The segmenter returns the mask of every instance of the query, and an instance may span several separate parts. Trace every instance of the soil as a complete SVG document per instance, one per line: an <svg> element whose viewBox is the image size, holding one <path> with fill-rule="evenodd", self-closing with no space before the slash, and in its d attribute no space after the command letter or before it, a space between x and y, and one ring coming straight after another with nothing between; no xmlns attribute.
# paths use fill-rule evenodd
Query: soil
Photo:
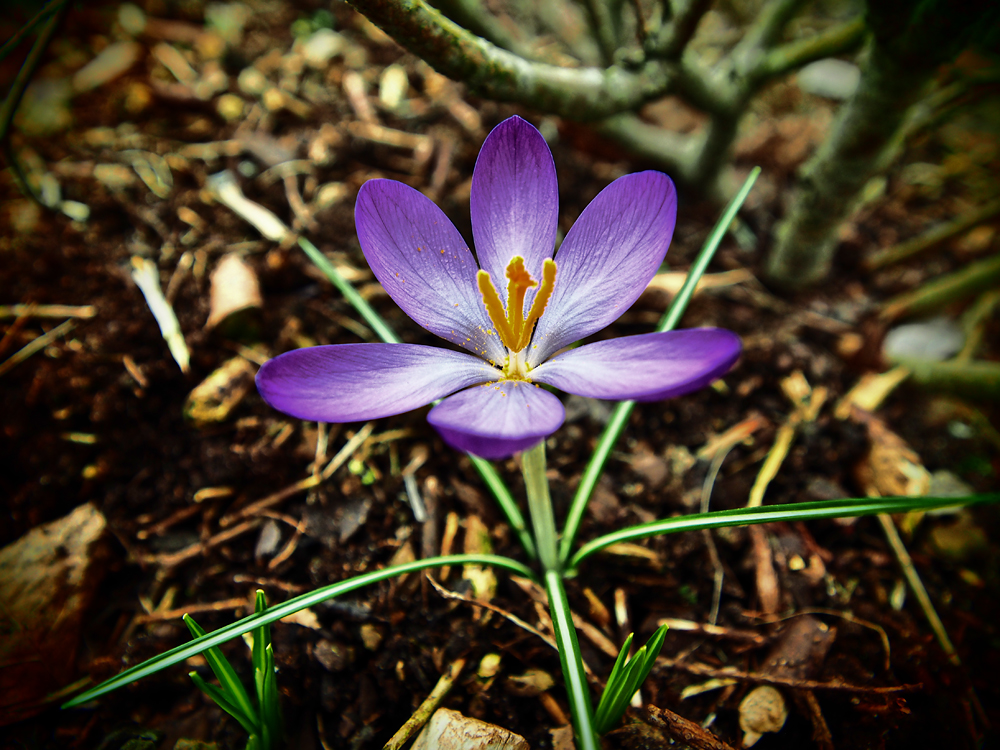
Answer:
<svg viewBox="0 0 1000 750"><path fill-rule="evenodd" d="M299 345L372 341L375 336L294 244L270 242L207 192L208 175L230 169L246 196L297 227L283 181L259 176L275 164L268 148L311 162L295 182L308 208L324 184L340 183L343 197L318 211L304 234L343 269L407 343L441 343L406 318L373 281L353 231L353 201L360 183L377 175L397 179L429 193L469 238L469 179L484 135L510 113L526 116L550 138L559 177L562 232L611 179L645 166L580 126L447 90L419 63L345 6L336 5L333 24L349 46L321 70L280 68L298 27L316 18L316 3L261 2L221 66L248 113L229 123L217 110L218 95L203 101L182 88L150 51L159 41L141 36L142 54L126 74L72 99L70 128L46 135L11 135L23 164L40 163L58 177L64 197L90 206L86 222L38 208L19 193L8 170L0 180L0 304L91 305L97 312L1 377L3 545L89 501L105 514L116 554L81 630L75 672L95 683L189 638L177 614L190 608L207 631L251 612L254 589L263 588L270 603L403 559L441 554L449 514L461 524L451 552L462 551L468 529L484 523L494 552L525 558L469 459L449 450L425 421L426 409L375 422L371 438L329 480L249 515L232 536L218 540L224 518L311 475L320 432L270 409L251 387L223 420L200 425L185 417L185 401L200 382L236 355L257 362ZM864 254L910 237L995 195L1000 151L987 100L974 98L910 142L882 188L847 226L834 275L820 287L789 295L749 280L696 295L682 325L726 327L744 337L745 354L720 384L687 397L637 408L607 467L580 533L584 541L613 528L697 510L710 465L698 449L748 419L757 427L728 454L711 492L711 509L743 507L778 431L794 410L781 383L799 371L812 391L827 389L826 406L802 428L764 498L768 504L866 495L873 432L862 419L838 419L834 406L865 374L884 370L882 302L996 249L996 224L878 273L862 269ZM780 619L764 615L755 572L760 551L746 528L712 534L724 576L717 634L670 629L659 665L641 691L643 700L704 726L735 748L741 743L738 706L759 681L740 677L685 698L682 691L724 675L723 667L759 674L790 618L807 612L837 633L825 660L798 678L859 689L791 690L788 724L758 741L758 748L989 747L1000 721L997 510L982 507L956 516L926 517L904 539L962 663L950 663L911 594L877 520L769 525L763 538L776 566ZM313 607L314 618L272 628L290 748L379 748L405 722L456 658L468 664L443 704L518 732L535 748L552 747L560 710L568 716L557 654L542 640L499 615L444 598L423 579L415 576ZM650 539L642 548L591 560L568 585L573 608L617 646L631 629L643 643L661 618L709 623L716 571L703 534ZM236 748L246 742L241 729L196 689L186 674L205 663L195 658L72 711L53 708L0 730L4 748L119 748L141 731L158 730L167 749L181 737ZM779 82L759 99L736 156L741 175L758 163L765 173L741 215L748 246L726 237L709 273L758 268L799 166L829 127L832 105ZM997 404L965 401L902 385L879 407L877 418L912 448L912 465L949 475L973 492L998 491ZM550 485L561 518L610 411L606 404L569 397L567 423L547 443ZM120 35L115 6L100 3L72 9L36 78L68 76ZM238 251L259 279L264 305L233 328L208 330L211 273L224 253ZM190 371L182 374L130 274L134 255L155 261L191 354ZM721 210L683 191L668 268L686 270ZM159 198L133 173L117 188L94 178L94 164L125 164L127 148L167 156L174 185ZM252 62L274 82L297 75L307 112L266 111L235 82ZM366 83L373 122L427 138L434 152L376 143L351 129L363 116L342 90L349 73ZM0 362L64 320L26 316L0 318ZM651 291L598 338L649 332L668 300ZM491 603L544 630L531 598L500 571ZM392 63L402 64L411 81L407 109L379 104L378 77ZM147 13L203 29L202 3L150 0ZM253 136L264 146L206 162L183 148ZM400 468L424 454L415 475L432 517L419 525L409 507ZM543 698L509 679L539 669L556 680ZM603 679L614 659L583 636L583 657ZM981 359L997 359L1000 317L984 320ZM325 457L329 461L362 425L330 426ZM608 738L617 746L665 746L664 735L631 733ZM249 682L248 651L236 641L222 649ZM516 498L524 493L514 459L497 464ZM502 656L495 680L475 676L484 655ZM471 596L471 583L453 568L442 586ZM3 65L10 78L28 49L22 46ZM627 622L615 621L616 602L625 606ZM829 741L815 738L825 719Z"/></svg>

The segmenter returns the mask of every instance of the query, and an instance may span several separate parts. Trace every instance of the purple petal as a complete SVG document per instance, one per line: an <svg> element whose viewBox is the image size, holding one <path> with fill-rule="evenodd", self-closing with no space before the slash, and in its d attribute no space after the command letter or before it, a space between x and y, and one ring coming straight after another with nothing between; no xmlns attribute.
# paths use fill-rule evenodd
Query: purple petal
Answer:
<svg viewBox="0 0 1000 750"><path fill-rule="evenodd" d="M670 178L659 172L648 171L622 176L606 188L588 205L570 231L555 258L558 267L553 295L536 328L527 358L529 365L537 365L557 350L605 327L622 315L637 299L661 264L672 237L675 224L677 201L675 188Z"/></svg>
<svg viewBox="0 0 1000 750"><path fill-rule="evenodd" d="M442 211L421 193L393 180L376 179L367 181L360 189L356 204L355 215L358 238L371 269L393 300L416 322L433 333L489 360L502 363L505 352L496 335L486 335L492 327L476 284L477 263L458 231Z"/></svg>
<svg viewBox="0 0 1000 750"><path fill-rule="evenodd" d="M460 392L444 400L429 412L428 420L438 431L446 442L453 447L491 460L503 458L531 447L558 429L564 421L565 412L558 398L545 390L526 382L509 380L479 386Z"/></svg>
<svg viewBox="0 0 1000 750"><path fill-rule="evenodd" d="M505 272L510 259L518 255L524 258L526 270L536 279L540 279L543 260L551 257L554 249L558 217L558 188L555 167L549 148L541 134L531 124L516 115L499 124L489 135L483 145L475 165L471 193L471 216L475 249L481 267L489 273L502 299L506 302ZM534 294L528 294L527 305Z"/></svg>
<svg viewBox="0 0 1000 750"><path fill-rule="evenodd" d="M550 385L573 394L600 399L654 401L677 396L702 388L728 371L740 354L741 344L738 335L724 329L704 328L638 335L601 341L574 349L559 355L532 370L530 376L533 381Z"/></svg>
<svg viewBox="0 0 1000 750"><path fill-rule="evenodd" d="M263 364L256 377L257 388L267 403L282 412L301 419L328 422L348 422L372 419L398 414L418 408L459 389L496 378L498 371L477 358L463 353L419 345L372 343L318 346L287 352Z"/></svg>

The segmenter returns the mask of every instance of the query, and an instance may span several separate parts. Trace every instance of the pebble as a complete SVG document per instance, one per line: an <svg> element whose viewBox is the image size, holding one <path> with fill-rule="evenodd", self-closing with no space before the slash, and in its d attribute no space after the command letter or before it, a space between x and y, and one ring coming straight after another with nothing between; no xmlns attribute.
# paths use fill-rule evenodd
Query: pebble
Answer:
<svg viewBox="0 0 1000 750"><path fill-rule="evenodd" d="M859 86L861 77L860 69L855 64L834 58L827 58L810 64L802 68L797 75L797 82L800 89L805 92L813 95L836 100L845 100L851 97Z"/></svg>
<svg viewBox="0 0 1000 750"><path fill-rule="evenodd" d="M331 59L341 53L346 48L346 40L339 34L331 29L321 28L310 35L301 45L301 52L307 65L319 69L325 68Z"/></svg>
<svg viewBox="0 0 1000 750"><path fill-rule="evenodd" d="M949 359L960 351L965 342L965 335L960 326L949 318L939 317L926 321L901 325L888 332L883 344L883 355L891 361L912 359L937 362Z"/></svg>

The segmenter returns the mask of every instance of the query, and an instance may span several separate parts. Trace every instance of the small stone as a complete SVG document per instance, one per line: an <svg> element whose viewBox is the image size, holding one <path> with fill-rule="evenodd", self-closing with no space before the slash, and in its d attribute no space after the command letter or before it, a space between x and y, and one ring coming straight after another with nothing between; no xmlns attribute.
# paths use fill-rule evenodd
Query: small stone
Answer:
<svg viewBox="0 0 1000 750"><path fill-rule="evenodd" d="M325 68L331 59L341 53L346 48L346 39L332 29L322 28L311 34L301 45L301 52L307 65L314 68L321 69Z"/></svg>
<svg viewBox="0 0 1000 750"><path fill-rule="evenodd" d="M827 58L810 64L802 68L797 75L797 82L800 89L807 93L826 98L837 100L845 100L851 97L859 86L861 76L859 67L852 63L834 58Z"/></svg>
<svg viewBox="0 0 1000 750"><path fill-rule="evenodd" d="M745 747L752 747L765 733L781 731L788 716L787 706L781 693L773 687L767 685L763 685L754 689L744 698L739 707L739 715L740 727L745 734L743 742Z"/></svg>
<svg viewBox="0 0 1000 750"><path fill-rule="evenodd" d="M280 528L274 519L269 519L262 528L255 549L255 558L261 558L270 557L277 551L281 538Z"/></svg>
<svg viewBox="0 0 1000 750"><path fill-rule="evenodd" d="M468 717L449 709L441 708L435 712L428 723L417 737L411 750L529 750L529 745L523 737L499 726Z"/></svg>
<svg viewBox="0 0 1000 750"><path fill-rule="evenodd" d="M321 639L316 644L314 648L314 655L317 661L327 670L335 673L347 669L355 661L355 652L353 648L337 642Z"/></svg>
<svg viewBox="0 0 1000 750"><path fill-rule="evenodd" d="M242 118L245 110L245 104L243 99L235 94L225 94L220 96L216 104L216 109L220 116L228 122L232 122Z"/></svg>
<svg viewBox="0 0 1000 750"><path fill-rule="evenodd" d="M90 214L90 208L85 204L77 201L67 200L61 202L59 207L62 213L74 221L83 222L89 218Z"/></svg>
<svg viewBox="0 0 1000 750"><path fill-rule="evenodd" d="M259 96L266 90L270 88L270 84L265 76L258 69L249 67L242 70L239 75L237 80L237 84L240 90L249 95L254 96Z"/></svg>
<svg viewBox="0 0 1000 750"><path fill-rule="evenodd" d="M965 335L960 326L949 318L939 317L930 320L898 326L887 334L883 344L883 354L891 361L909 360L942 361L949 359L960 351L965 342Z"/></svg>
<svg viewBox="0 0 1000 750"><path fill-rule="evenodd" d="M382 104L389 109L397 109L405 100L409 85L407 72L403 66L396 64L392 64L385 69L380 77L379 98Z"/></svg>
<svg viewBox="0 0 1000 750"><path fill-rule="evenodd" d="M369 623L361 624L360 631L360 636L364 645L367 650L374 651L378 649L383 639L381 632L373 625Z"/></svg>

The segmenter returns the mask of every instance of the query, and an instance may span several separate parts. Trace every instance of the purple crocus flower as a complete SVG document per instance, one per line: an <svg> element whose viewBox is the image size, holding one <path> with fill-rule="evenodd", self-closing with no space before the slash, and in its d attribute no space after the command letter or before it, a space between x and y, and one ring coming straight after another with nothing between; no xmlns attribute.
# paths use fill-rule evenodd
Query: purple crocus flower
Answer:
<svg viewBox="0 0 1000 750"><path fill-rule="evenodd" d="M585 209L553 258L558 216L557 176L550 150L537 129L516 115L496 126L483 145L472 176L471 213L476 256L444 213L420 192L393 180L371 179L360 188L355 213L358 238L371 269L392 299L420 326L471 353L421 345L372 343L319 346L287 352L264 364L257 375L258 391L272 407L301 419L329 422L363 421L403 413L447 396L428 413L428 420L452 447L495 460L531 447L560 428L566 414L560 400L540 384L596 399L654 401L697 390L728 371L740 353L739 337L726 330L708 328L646 334L601 341L558 353L565 347L611 324L635 302L663 261L676 223L676 191L669 176L651 171L627 175L611 183Z"/></svg>

